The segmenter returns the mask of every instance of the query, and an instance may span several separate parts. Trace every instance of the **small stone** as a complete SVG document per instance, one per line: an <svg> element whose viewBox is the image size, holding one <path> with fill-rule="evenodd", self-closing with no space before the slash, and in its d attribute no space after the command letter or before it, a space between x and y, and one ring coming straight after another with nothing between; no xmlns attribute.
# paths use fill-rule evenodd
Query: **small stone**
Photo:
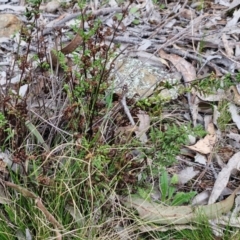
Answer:
<svg viewBox="0 0 240 240"><path fill-rule="evenodd" d="M0 36L3 37L9 37L17 32L21 29L21 26L22 22L13 14L0 14Z"/></svg>
<svg viewBox="0 0 240 240"><path fill-rule="evenodd" d="M48 2L46 6L46 12L51 13L56 12L60 6L60 2L57 0L53 0L49 2Z"/></svg>
<svg viewBox="0 0 240 240"><path fill-rule="evenodd" d="M180 16L186 19L190 19L189 20L197 18L196 17L196 15L193 10L185 9L183 9L182 11L181 9Z"/></svg>
<svg viewBox="0 0 240 240"><path fill-rule="evenodd" d="M118 59L115 63L117 74L114 75L115 79L113 83L112 90L117 93L122 93L123 86L126 84L128 86L128 90L127 97L132 97L136 94L142 97L147 97L151 95L156 90L160 90L155 88L161 83L168 82L171 84L175 84L181 81L179 77L179 79L173 78L173 74L169 73L162 68L152 66L138 59L130 58L124 59ZM178 96L178 87L174 88L170 90L164 90L166 91L161 90L161 95L165 98L176 99ZM178 83L177 86L181 86Z"/></svg>

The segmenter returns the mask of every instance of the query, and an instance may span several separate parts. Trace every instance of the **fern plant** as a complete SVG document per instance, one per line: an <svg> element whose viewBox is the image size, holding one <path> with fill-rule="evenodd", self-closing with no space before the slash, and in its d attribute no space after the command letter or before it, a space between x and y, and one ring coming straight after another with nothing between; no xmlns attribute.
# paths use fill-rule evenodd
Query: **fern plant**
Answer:
<svg viewBox="0 0 240 240"><path fill-rule="evenodd" d="M201 126L197 126L193 128L190 125L186 126L179 126L175 124L166 124L166 130L161 131L157 128L151 128L149 136L150 136L150 140L152 144L153 144L151 148L147 150L147 154L151 154L152 158L156 161L154 163L159 166L167 166L171 165L176 161L176 157L180 152L181 146L188 144L189 135L191 135L203 137L206 133Z"/></svg>

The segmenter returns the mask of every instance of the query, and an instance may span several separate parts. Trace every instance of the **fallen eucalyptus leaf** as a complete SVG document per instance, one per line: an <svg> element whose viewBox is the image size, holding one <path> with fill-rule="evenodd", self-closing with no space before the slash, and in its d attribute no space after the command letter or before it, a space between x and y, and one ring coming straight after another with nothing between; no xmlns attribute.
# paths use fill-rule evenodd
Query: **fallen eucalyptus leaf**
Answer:
<svg viewBox="0 0 240 240"><path fill-rule="evenodd" d="M150 119L149 115L142 113L138 114L137 113L137 117L139 118L139 126L135 132L136 136L142 143L146 143L148 140L146 133L150 127Z"/></svg>
<svg viewBox="0 0 240 240"><path fill-rule="evenodd" d="M210 191L208 190L206 190L202 192L197 195L193 198L192 203L193 206L198 205L205 205L209 202L208 201L210 195Z"/></svg>
<svg viewBox="0 0 240 240"><path fill-rule="evenodd" d="M206 156L205 156L201 154L197 153L194 159L196 159L194 161L203 165L206 165L207 161L207 160Z"/></svg>
<svg viewBox="0 0 240 240"><path fill-rule="evenodd" d="M212 152L212 150L217 138L215 132L214 126L211 122L208 126L208 133L204 138L199 140L195 145L189 146L185 146L188 148L194 151L196 151L202 154L208 154Z"/></svg>
<svg viewBox="0 0 240 240"><path fill-rule="evenodd" d="M233 121L236 125L239 130L240 128L240 117L238 113L238 109L235 105L231 103L229 106L229 111L231 114L232 119Z"/></svg>
<svg viewBox="0 0 240 240"><path fill-rule="evenodd" d="M166 206L162 204L159 204L155 202L149 202L136 196L129 196L123 199L123 204L128 207L132 207L136 209L141 219L150 222L148 223L163 224L185 224L195 222L199 219L199 214L203 215L209 219L214 219L221 216L221 215L230 211L234 203L234 200L236 193L240 188L239 186L229 197L222 201L217 203L205 206L195 206L197 207L189 206Z"/></svg>
<svg viewBox="0 0 240 240"><path fill-rule="evenodd" d="M208 203L210 204L214 203L218 198L224 189L226 187L229 180L232 170L237 169L238 171L240 167L239 160L240 156L240 152L239 152L235 154L229 159L229 160L227 164L221 171L218 175L217 179L216 180L211 194Z"/></svg>
<svg viewBox="0 0 240 240"><path fill-rule="evenodd" d="M186 183L196 176L199 172L200 171L195 171L193 167L186 167L186 168L179 172L178 177L179 182L180 184L184 184Z"/></svg>
<svg viewBox="0 0 240 240"><path fill-rule="evenodd" d="M141 232L141 233L153 231L164 232L172 230L175 230L180 231L184 229L194 230L198 229L197 228L191 225L182 225L166 226L162 226L151 224L152 225L147 225L141 224L139 227L139 228Z"/></svg>

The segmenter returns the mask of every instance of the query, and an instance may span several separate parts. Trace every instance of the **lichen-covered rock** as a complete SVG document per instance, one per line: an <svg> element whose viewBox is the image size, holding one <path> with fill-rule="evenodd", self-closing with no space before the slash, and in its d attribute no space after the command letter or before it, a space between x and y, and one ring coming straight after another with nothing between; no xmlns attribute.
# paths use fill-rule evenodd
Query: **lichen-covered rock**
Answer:
<svg viewBox="0 0 240 240"><path fill-rule="evenodd" d="M115 68L116 70L114 74L114 82L112 88L114 92L121 93L124 85L127 85L128 89L127 97L133 97L136 93L141 97L147 97L151 95L157 88L161 83L161 85L166 82L173 84L179 83L181 78L178 73L175 74L169 73L161 67L152 66L146 62L143 62L140 60L132 58L125 58L117 60ZM170 97L171 99L175 99L178 97L177 90L172 89L170 90L165 89L160 92L166 97Z"/></svg>
<svg viewBox="0 0 240 240"><path fill-rule="evenodd" d="M17 32L21 29L21 25L22 23L20 19L13 14L0 14L0 37L9 37Z"/></svg>

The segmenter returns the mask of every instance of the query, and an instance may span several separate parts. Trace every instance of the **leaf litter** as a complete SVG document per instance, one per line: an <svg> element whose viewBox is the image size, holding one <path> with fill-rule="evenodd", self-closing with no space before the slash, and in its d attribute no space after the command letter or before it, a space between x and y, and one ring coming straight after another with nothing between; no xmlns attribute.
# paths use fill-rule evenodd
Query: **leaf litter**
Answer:
<svg viewBox="0 0 240 240"><path fill-rule="evenodd" d="M163 82L163 78L170 83L170 73L178 73L182 78L184 86L188 87L198 79L203 79L213 76L223 83L225 75L230 73L230 81L232 85L227 87L222 83L210 93L203 93L197 85L185 94L185 99L178 96L179 106L188 106L171 117L179 119L178 124L191 120L194 126L201 123L204 127L207 116L203 114L202 104L210 103L207 108L211 108L213 103L215 110L218 103L228 100L227 109L232 118L224 124L232 126L221 131L219 121L221 113L210 116L210 121L206 126L207 135L190 146L183 145L181 149L188 148L194 156L202 155L203 159L189 158L183 154L182 158L186 164L176 171L179 177L179 188L192 180L198 180L194 187L199 191L199 195L195 197L195 202L208 203L207 205L195 207L187 206L171 207L131 196L122 201L126 206L136 208L140 217L144 220L160 224L186 224L196 221L198 213L205 213L209 219L214 219L219 224L239 227L239 224L233 224L239 220L233 217L227 220L222 214L228 213L232 207L239 183L231 179L232 175L239 171L239 129L240 125L239 112L239 101L240 97L237 86L237 73L240 68L239 59L240 54L239 31L238 23L240 16L240 11L235 9L239 2L235 0L231 3L228 1L210 2L208 6L201 6L202 3L188 3L188 1L177 4L170 2L161 9L151 1L132 2L130 13L121 26L124 31L124 36L117 36L114 40L121 44L123 48L128 47L124 57L129 61L134 57L139 59L144 66L150 64L144 77L148 80L153 78L152 68L157 66L163 72L151 84L155 87ZM141 143L146 144L149 140L149 132L152 120L150 114L142 112L134 113L130 111L126 101L121 104L125 106L124 111L127 116L131 126L117 125L114 133L122 138L119 142L129 142L133 136L139 139ZM13 46L17 46L16 39L5 40L10 37L2 32L1 37L1 95L5 97L6 84L10 81L14 95L17 94L15 87L20 81L19 66L14 66L13 74L9 80L7 75L8 67L14 65L14 59L8 56L13 41ZM79 13L73 14L69 8L64 16L58 9L60 5L58 1L51 1L46 6L42 6L42 10L53 13L54 20L40 12L39 24L43 26L42 36L48 35L52 44L54 38L50 33L56 26L61 26L80 15ZM112 19L112 14L120 13L122 9L116 1L109 1L109 5L101 6L98 0L93 2L90 6L96 16L100 18L106 26L113 27L115 23ZM42 79L38 78L35 82L20 86L20 94L23 98L31 88L34 92L28 99L27 108L36 109L40 102L33 95L41 95L45 89ZM9 8L19 17L17 21L17 29L20 25L19 21L28 21L23 14L25 6L2 4L0 10L3 15ZM221 164L221 156L217 153L226 150L230 143L235 146L235 154L230 158L226 153L227 163ZM139 87L139 81L135 81L133 76L128 71L129 81L123 83L130 85L134 88ZM229 184L233 193L224 200L217 202ZM1 160L7 163L12 162L12 158L1 151ZM8 27L8 34L16 29L15 23L11 22L0 29ZM1 188L1 204L7 204L9 200ZM39 208L46 209L35 195L31 194L36 200L36 204ZM49 217L54 224L59 225L49 212L45 211L45 215ZM28 195L29 192L8 183L8 185ZM168 110L164 110L161 118L170 116ZM130 69L134 76L138 63ZM48 111L51 112L55 109L54 105L49 104ZM40 138L45 149L49 150L48 145ZM56 98L52 96L47 99L55 103ZM20 53L24 53L24 43L20 47ZM120 68L116 68L116 74L121 75ZM32 45L31 54L36 50L36 46ZM150 95L157 89L153 87L150 91ZM210 181L205 175L210 175ZM151 167L151 158L148 163ZM7 171L4 167L1 172ZM131 92L132 96L137 92ZM217 172L215 178L213 172ZM207 185L208 191L204 191ZM38 36L35 31L34 37ZM234 10L231 15L230 10Z"/></svg>

